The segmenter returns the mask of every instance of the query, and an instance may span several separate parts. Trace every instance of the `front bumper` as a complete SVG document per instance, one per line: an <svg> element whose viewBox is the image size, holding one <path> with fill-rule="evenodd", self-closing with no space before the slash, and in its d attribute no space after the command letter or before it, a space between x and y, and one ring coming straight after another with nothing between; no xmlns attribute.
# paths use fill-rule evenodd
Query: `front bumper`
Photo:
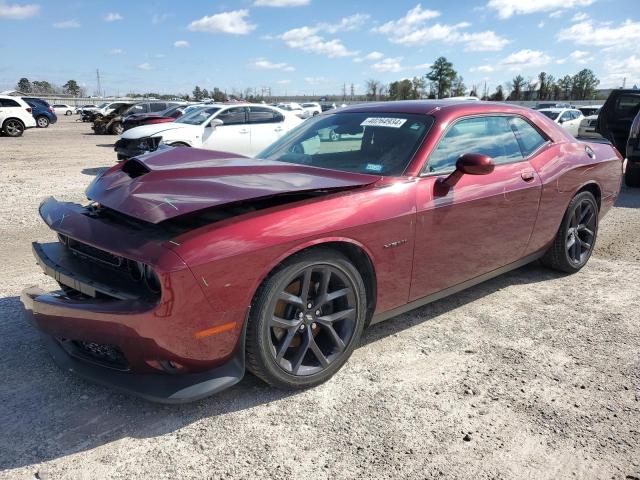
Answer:
<svg viewBox="0 0 640 480"><path fill-rule="evenodd" d="M27 320L43 333L52 356L63 369L73 371L84 377L154 401L173 403L192 401L217 392L241 380L244 370L243 326L246 322L246 307L234 309L227 305L224 311L215 311L190 271L177 255L164 247L162 242L150 240L148 231L133 232L114 224L114 220L86 215L81 207L49 199L40 206L40 213L49 226L67 239L64 243L34 244L34 256L44 272L62 285L64 290L48 293L36 288L24 290L22 297ZM124 258L153 264L162 286L160 294L150 296L139 282L112 265L104 265L120 255ZM111 245L128 245L128 250L111 251ZM81 250L68 239L80 239L84 242ZM213 329L215 334L201 335Z"/></svg>
<svg viewBox="0 0 640 480"><path fill-rule="evenodd" d="M192 402L206 397L231 387L242 379L245 371L244 358L244 348L239 348L235 355L226 363L208 371L188 374L168 374L138 373L107 368L83 358L73 351L66 341L47 334L42 334L45 345L56 363L63 370L76 374L85 379L155 402L172 404ZM31 288L23 291L21 298L30 321L34 322L34 305L41 301L43 296L51 296L43 291L35 288Z"/></svg>

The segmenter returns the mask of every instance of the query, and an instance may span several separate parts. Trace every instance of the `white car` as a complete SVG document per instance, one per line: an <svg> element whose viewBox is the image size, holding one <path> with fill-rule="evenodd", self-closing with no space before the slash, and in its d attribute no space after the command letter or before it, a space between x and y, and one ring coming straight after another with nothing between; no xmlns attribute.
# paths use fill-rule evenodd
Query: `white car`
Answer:
<svg viewBox="0 0 640 480"><path fill-rule="evenodd" d="M199 108L179 118L174 122L139 126L125 131L115 145L119 161L147 152L155 150L161 145L194 147L227 152L249 157L253 157L303 121L295 115L271 106L250 104L214 104Z"/></svg>
<svg viewBox="0 0 640 480"><path fill-rule="evenodd" d="M538 110L538 111L560 125L571 134L576 137L578 136L580 123L584 117L580 110L569 108L546 108Z"/></svg>
<svg viewBox="0 0 640 480"><path fill-rule="evenodd" d="M313 102L309 102L311 103L305 103L301 104L302 109L307 112L310 116L314 116L319 114L322 113L322 109L319 103Z"/></svg>
<svg viewBox="0 0 640 480"><path fill-rule="evenodd" d="M603 138L600 134L596 132L596 126L598 117L597 113L583 118L580 123L579 127L578 136L586 138Z"/></svg>
<svg viewBox="0 0 640 480"><path fill-rule="evenodd" d="M25 129L36 127L36 121L32 114L32 109L22 98L4 95L0 95L0 128L1 132L10 137L18 137L22 135Z"/></svg>
<svg viewBox="0 0 640 480"><path fill-rule="evenodd" d="M306 111L299 103L293 102L288 103L281 103L277 105L277 108L288 111L293 113L300 118L305 119L311 116L310 112Z"/></svg>
<svg viewBox="0 0 640 480"><path fill-rule="evenodd" d="M65 115L69 116L73 114L74 108L68 105L64 104L55 104L51 106L56 114L57 115Z"/></svg>

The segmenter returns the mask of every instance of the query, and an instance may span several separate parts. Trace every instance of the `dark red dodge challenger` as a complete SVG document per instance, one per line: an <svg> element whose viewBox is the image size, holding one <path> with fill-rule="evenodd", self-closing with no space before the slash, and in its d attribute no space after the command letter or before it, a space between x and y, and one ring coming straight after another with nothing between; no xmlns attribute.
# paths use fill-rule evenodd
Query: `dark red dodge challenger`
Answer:
<svg viewBox="0 0 640 480"><path fill-rule="evenodd" d="M33 251L40 267L60 284L61 290L49 293L31 287L22 294L30 321L42 332L57 364L82 376L159 402L182 402L203 398L241 380L246 368L271 385L283 388L309 387L327 380L348 360L367 326L422 305L538 259L556 269L573 274L586 265L595 244L599 221L614 203L621 184L622 156L609 144L579 142L550 120L533 110L494 103L415 101L353 106L310 118L253 159L188 148L167 149L128 160L99 175L85 192L91 203L85 206L47 199L40 206L41 217L58 236L55 243L33 243Z"/></svg>

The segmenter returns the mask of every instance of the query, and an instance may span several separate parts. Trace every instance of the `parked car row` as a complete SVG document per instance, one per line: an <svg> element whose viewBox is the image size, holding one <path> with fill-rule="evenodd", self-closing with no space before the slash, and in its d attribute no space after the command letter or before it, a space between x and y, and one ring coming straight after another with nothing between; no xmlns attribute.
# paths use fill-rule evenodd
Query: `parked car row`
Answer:
<svg viewBox="0 0 640 480"><path fill-rule="evenodd" d="M124 160L140 154L156 150L161 146L170 146L193 147L230 152L237 155L252 157L303 121L292 111L287 111L267 105L251 104L224 104L220 103L196 107L173 122L146 124L125 131L115 145L118 160Z"/></svg>

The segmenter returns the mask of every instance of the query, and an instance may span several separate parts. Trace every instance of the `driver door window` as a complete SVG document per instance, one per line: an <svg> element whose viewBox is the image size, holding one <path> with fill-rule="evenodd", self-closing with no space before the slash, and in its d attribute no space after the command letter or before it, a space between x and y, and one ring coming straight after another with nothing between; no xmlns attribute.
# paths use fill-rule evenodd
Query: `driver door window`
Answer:
<svg viewBox="0 0 640 480"><path fill-rule="evenodd" d="M496 165L522 160L523 156L513 130L510 124L510 118L505 116L485 116L464 119L457 122L452 126L440 141L437 147L431 154L428 161L426 173L445 173L453 171L456 163L460 156L466 153L476 153L490 156Z"/></svg>
<svg viewBox="0 0 640 480"><path fill-rule="evenodd" d="M222 126L227 126L245 124L246 122L246 109L243 107L236 108L231 108L225 111L220 113L216 118L224 122Z"/></svg>

